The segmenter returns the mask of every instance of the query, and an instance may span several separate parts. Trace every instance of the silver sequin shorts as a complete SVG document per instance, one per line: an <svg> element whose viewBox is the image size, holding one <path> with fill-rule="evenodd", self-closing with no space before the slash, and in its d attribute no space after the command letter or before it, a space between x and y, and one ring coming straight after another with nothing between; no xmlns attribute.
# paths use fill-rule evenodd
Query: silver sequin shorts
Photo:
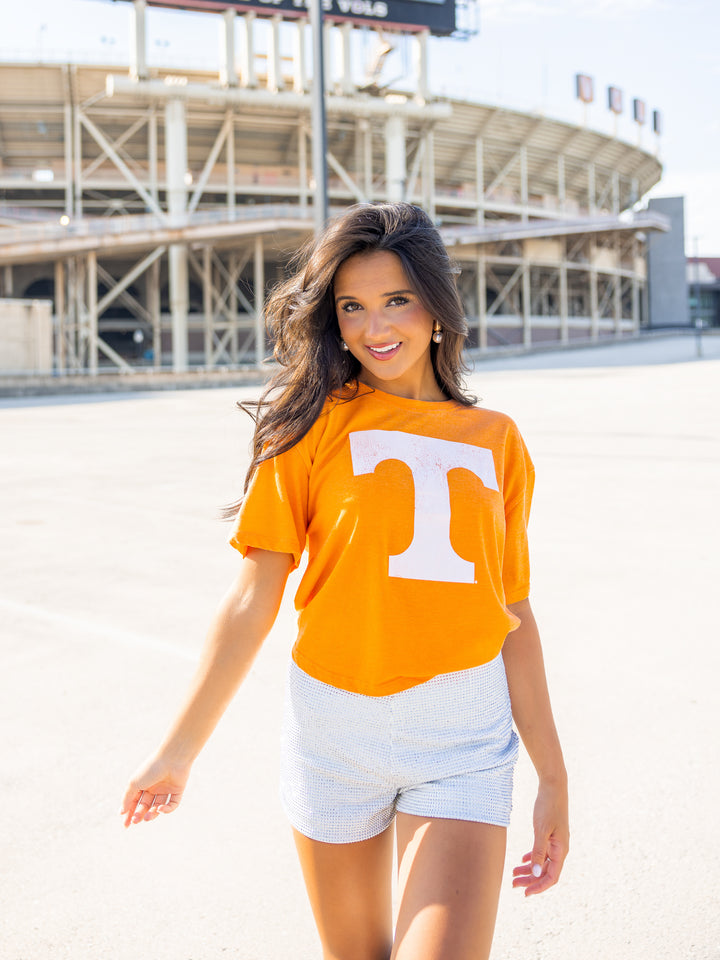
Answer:
<svg viewBox="0 0 720 960"><path fill-rule="evenodd" d="M506 826L510 817L513 771L518 752L518 739L513 729L509 697L502 655L491 662L471 669L441 675L403 691L386 696L371 697L339 689L312 678L291 661L286 694L281 767L281 801L293 827L309 838L332 843L356 842L377 835L390 826L396 811L420 816L468 820Z"/></svg>

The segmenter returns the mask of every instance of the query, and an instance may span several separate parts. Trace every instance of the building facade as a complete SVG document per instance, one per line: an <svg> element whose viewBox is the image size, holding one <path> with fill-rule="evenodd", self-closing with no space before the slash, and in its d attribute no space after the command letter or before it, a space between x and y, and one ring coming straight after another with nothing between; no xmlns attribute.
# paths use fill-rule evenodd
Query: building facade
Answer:
<svg viewBox="0 0 720 960"><path fill-rule="evenodd" d="M151 69L138 56L126 74L99 66L0 64L0 225L0 298L50 299L54 320L53 362L58 373L153 367L217 369L256 363L268 355L262 316L265 291L287 271L288 260L313 231L312 128L306 26L273 19L257 41L255 15L226 15L226 56L217 71ZM422 205L438 224L461 271L459 280L471 331L469 347L482 352L506 346L620 337L636 332L647 317L646 237L668 227L661 211L632 211L662 174L658 158L640 148L583 127L491 105L433 96L426 86L426 33L415 33L416 83L410 92L382 88L376 71L360 82L352 65L351 25L325 25L327 49L338 51L326 66L327 154L331 215L356 202L404 199ZM297 31L293 56L281 54L280 30Z"/></svg>

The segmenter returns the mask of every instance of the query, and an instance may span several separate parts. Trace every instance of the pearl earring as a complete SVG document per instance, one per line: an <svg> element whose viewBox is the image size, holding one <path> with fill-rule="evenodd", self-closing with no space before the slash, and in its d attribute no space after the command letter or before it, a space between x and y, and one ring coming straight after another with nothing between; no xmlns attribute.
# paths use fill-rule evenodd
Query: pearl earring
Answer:
<svg viewBox="0 0 720 960"><path fill-rule="evenodd" d="M342 341L341 339L341 349L344 351L349 351L349 347L348 346L343 339Z"/></svg>
<svg viewBox="0 0 720 960"><path fill-rule="evenodd" d="M432 337L433 341L438 344L442 341L443 335L439 322L434 328L434 331Z"/></svg>

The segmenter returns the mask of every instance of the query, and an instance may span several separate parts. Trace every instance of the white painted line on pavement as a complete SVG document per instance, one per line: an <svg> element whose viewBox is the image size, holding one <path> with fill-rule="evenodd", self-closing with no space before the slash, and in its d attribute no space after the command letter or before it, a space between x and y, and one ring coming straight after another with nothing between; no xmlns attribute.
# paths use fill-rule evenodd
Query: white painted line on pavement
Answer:
<svg viewBox="0 0 720 960"><path fill-rule="evenodd" d="M16 601L8 598L0 597L0 608L24 617L32 618L56 626L61 626L72 631L80 631L86 634L91 634L98 639L108 639L127 646L139 647L159 653L168 654L193 662L197 661L198 656L178 646L153 636L106 625L102 623L50 610L34 605Z"/></svg>

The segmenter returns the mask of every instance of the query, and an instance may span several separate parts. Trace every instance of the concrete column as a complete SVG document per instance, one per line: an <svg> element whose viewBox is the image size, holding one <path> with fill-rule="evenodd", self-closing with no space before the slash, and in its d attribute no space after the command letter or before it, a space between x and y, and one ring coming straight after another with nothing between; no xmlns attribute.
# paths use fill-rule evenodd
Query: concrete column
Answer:
<svg viewBox="0 0 720 960"><path fill-rule="evenodd" d="M476 138L476 217L478 225L483 226L485 217L484 173L484 147L482 137Z"/></svg>
<svg viewBox="0 0 720 960"><path fill-rule="evenodd" d="M353 31L353 24L346 22L341 24L338 31L340 38L340 87L342 95L352 96L355 91L355 87L352 74L352 56L351 39Z"/></svg>
<svg viewBox="0 0 720 960"><path fill-rule="evenodd" d="M596 214L596 188L595 165L592 163L588 163L588 208L590 215Z"/></svg>
<svg viewBox="0 0 720 960"><path fill-rule="evenodd" d="M521 201L522 211L521 218L523 222L527 222L528 218L528 205L529 199L528 180L527 157L527 147L523 145L520 149L520 179Z"/></svg>
<svg viewBox="0 0 720 960"><path fill-rule="evenodd" d="M425 197L425 210L434 221L435 217L435 174L434 151L434 133L430 129L425 135L425 149L423 167L423 185Z"/></svg>
<svg viewBox="0 0 720 960"><path fill-rule="evenodd" d="M532 347L531 310L531 287L530 266L529 261L524 259L522 267L522 301L523 323L523 345L527 348Z"/></svg>
<svg viewBox="0 0 720 960"><path fill-rule="evenodd" d="M235 212L236 191L235 184L235 131L232 108L229 109L228 114L230 121L229 128L225 144L226 158L227 186L227 191L226 200L228 211L231 215Z"/></svg>
<svg viewBox="0 0 720 960"><path fill-rule="evenodd" d="M3 297L12 297L14 288L13 275L13 268L11 264L6 264L3 268Z"/></svg>
<svg viewBox="0 0 720 960"><path fill-rule="evenodd" d="M293 43L293 91L296 93L305 93L308 89L307 66L307 60L305 46L305 19L299 18L295 25L295 31Z"/></svg>
<svg viewBox="0 0 720 960"><path fill-rule="evenodd" d="M478 333L479 347L481 351L486 351L488 344L488 329L486 303L486 256L482 253L478 255L477 264L477 289L478 311Z"/></svg>
<svg viewBox="0 0 720 960"><path fill-rule="evenodd" d="M265 353L264 303L265 287L264 258L264 246L262 236L257 236L255 240L254 261L254 302L255 316L254 321L255 343L255 359L258 366L263 362Z"/></svg>
<svg viewBox="0 0 720 960"><path fill-rule="evenodd" d="M429 30L423 30L413 35L412 39L413 47L413 63L415 72L417 93L416 94L417 99L422 102L426 102L429 97L428 70L428 38L430 34Z"/></svg>
<svg viewBox="0 0 720 960"><path fill-rule="evenodd" d="M212 251L209 246L205 246L202 251L203 285L204 341L204 363L207 369L213 365L212 357L213 345L212 346L214 312L213 308L212 287Z"/></svg>
<svg viewBox="0 0 720 960"><path fill-rule="evenodd" d="M155 259L146 273L146 301L152 324L152 335L153 367L160 367L162 363L161 318L160 277L160 259Z"/></svg>
<svg viewBox="0 0 720 960"><path fill-rule="evenodd" d="M363 183L365 196L369 198L373 196L373 159L372 128L370 120L366 118L360 118L358 121L358 135L362 134L363 144Z"/></svg>
<svg viewBox="0 0 720 960"><path fill-rule="evenodd" d="M80 108L76 105L73 109L73 158L74 172L73 176L74 184L74 216L78 218L82 217L82 131L80 117Z"/></svg>
<svg viewBox="0 0 720 960"><path fill-rule="evenodd" d="M559 155L558 158L557 183L557 188L558 202L561 210L564 209L566 201L565 163L565 159L563 155Z"/></svg>
<svg viewBox="0 0 720 960"><path fill-rule="evenodd" d="M159 205L158 180L158 149L157 126L157 114L154 106L150 108L150 114L148 118L148 156L149 192L154 201Z"/></svg>
<svg viewBox="0 0 720 960"><path fill-rule="evenodd" d="M86 302L88 317L88 370L91 375L96 376L98 372L98 322L97 299L97 256L95 251L90 251L87 256L86 267Z"/></svg>
<svg viewBox="0 0 720 960"><path fill-rule="evenodd" d="M388 201L399 201L404 200L407 175L406 160L406 119L401 116L390 116L385 123L386 157L386 196Z"/></svg>
<svg viewBox="0 0 720 960"><path fill-rule="evenodd" d="M228 300L228 311L230 315L229 323L230 325L230 335L229 340L231 361L234 365L238 363L239 329L237 282L239 274L238 267L238 258L237 254L234 250L229 253L228 269L232 280Z"/></svg>
<svg viewBox="0 0 720 960"><path fill-rule="evenodd" d="M618 216L621 211L620 204L620 179L618 171L613 171L612 176L612 208L614 216Z"/></svg>
<svg viewBox="0 0 720 960"><path fill-rule="evenodd" d="M326 19L323 19L323 44L324 66L324 74L325 90L330 91L333 87L333 46L332 42L333 38L333 24ZM313 72L315 72L315 66L313 66Z"/></svg>
<svg viewBox="0 0 720 960"><path fill-rule="evenodd" d="M240 62L242 83L249 88L255 88L257 85L257 79L255 67L255 39L254 32L256 16L254 12L248 12L243 15L244 31Z"/></svg>
<svg viewBox="0 0 720 960"><path fill-rule="evenodd" d="M560 336L561 342L565 344L569 341L569 325L568 318L569 314L568 305L567 272L566 253L566 249L563 252L563 260L560 266L559 271L560 301Z"/></svg>
<svg viewBox="0 0 720 960"><path fill-rule="evenodd" d="M613 297L615 330L614 330L616 337L620 338L622 335L622 278L619 273L614 275L614 285Z"/></svg>
<svg viewBox="0 0 720 960"><path fill-rule="evenodd" d="M595 242L590 241L589 246L589 252L590 264L589 273L591 328L591 339L596 341L599 337L599 321L598 298L597 267L594 264L596 252Z"/></svg>
<svg viewBox="0 0 720 960"><path fill-rule="evenodd" d="M299 196L300 208L303 216L307 216L308 206L309 189L308 174L308 160L307 141L308 135L306 125L304 121L300 121L298 131L298 154L299 176Z"/></svg>
<svg viewBox="0 0 720 960"><path fill-rule="evenodd" d="M56 260L54 267L54 283L55 329L56 341L55 345L56 369L63 374L66 369L66 325L65 292L65 272L63 260Z"/></svg>
<svg viewBox="0 0 720 960"><path fill-rule="evenodd" d="M166 105L165 154L167 181L167 203L170 223L182 221L187 209L187 187L185 180L187 169L187 143L185 103L178 99L169 99ZM183 244L172 244L168 250L170 307L172 322L172 342L173 370L178 373L188 370L188 317L189 303L187 250Z"/></svg>
<svg viewBox="0 0 720 960"><path fill-rule="evenodd" d="M270 26L271 30L270 41L267 57L267 89L273 92L277 92L283 88L280 40L280 25L282 21L281 16L275 15L270 20Z"/></svg>
<svg viewBox="0 0 720 960"><path fill-rule="evenodd" d="M222 12L220 36L220 72L219 79L222 86L227 87L238 87L238 77L236 67L235 38L235 29L236 15L234 9L227 9Z"/></svg>
<svg viewBox="0 0 720 960"><path fill-rule="evenodd" d="M66 103L64 107L64 132L63 136L64 144L65 176L65 202L64 213L71 218L73 214L73 138L72 115L72 107L70 103Z"/></svg>
<svg viewBox="0 0 720 960"><path fill-rule="evenodd" d="M146 51L146 0L133 0L133 11L131 17L130 55L130 74L133 79L144 80L148 78Z"/></svg>

